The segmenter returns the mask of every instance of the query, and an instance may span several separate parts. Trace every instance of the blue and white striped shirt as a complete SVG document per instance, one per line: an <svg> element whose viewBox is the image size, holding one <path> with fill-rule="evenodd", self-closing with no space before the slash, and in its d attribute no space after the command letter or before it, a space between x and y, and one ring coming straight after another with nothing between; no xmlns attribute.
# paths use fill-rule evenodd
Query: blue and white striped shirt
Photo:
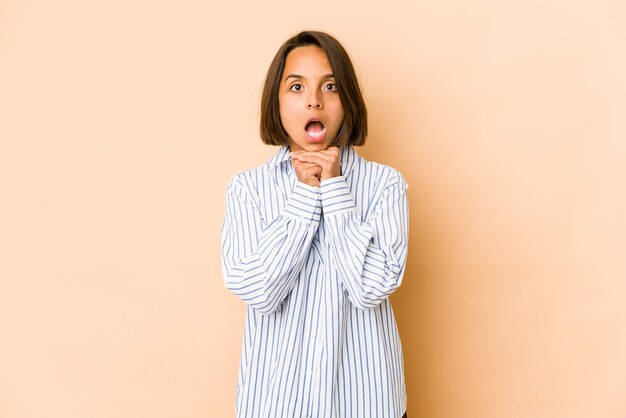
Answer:
<svg viewBox="0 0 626 418"><path fill-rule="evenodd" d="M235 176L228 185L225 218L222 231L222 265L226 287L248 304L237 389L236 409L238 418L287 418L304 417L327 418L400 418L406 410L406 395L401 344L394 315L388 297L401 283L407 255L408 221L407 184L399 172L387 166L366 161L351 146L341 149L341 176L322 181L320 187L312 187L298 181L289 156L289 149L284 147L264 165Z"/></svg>

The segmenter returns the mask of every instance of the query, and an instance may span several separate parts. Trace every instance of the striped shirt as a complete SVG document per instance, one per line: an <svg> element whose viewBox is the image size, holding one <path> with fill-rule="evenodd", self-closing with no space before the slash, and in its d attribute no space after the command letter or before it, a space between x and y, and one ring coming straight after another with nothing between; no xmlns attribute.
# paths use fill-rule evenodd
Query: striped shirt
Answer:
<svg viewBox="0 0 626 418"><path fill-rule="evenodd" d="M367 161L350 146L340 150L341 175L321 182L320 187L312 187L298 181L286 147L282 147L266 164L235 176L228 185L225 218L222 230L222 265L226 287L247 304L236 400L237 418L287 418L304 417L327 418L400 418L406 410L406 395L401 344L389 296L401 283L407 255L408 221L407 184L399 172L387 166Z"/></svg>

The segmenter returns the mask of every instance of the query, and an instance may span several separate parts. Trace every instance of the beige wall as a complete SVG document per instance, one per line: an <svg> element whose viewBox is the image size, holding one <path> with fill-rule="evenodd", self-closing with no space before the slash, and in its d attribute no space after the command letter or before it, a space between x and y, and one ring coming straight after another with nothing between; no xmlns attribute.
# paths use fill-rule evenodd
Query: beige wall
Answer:
<svg viewBox="0 0 626 418"><path fill-rule="evenodd" d="M360 0L307 2L255 1L246 2L150 1L2 0L0 12L0 418L169 418L232 417L244 305L222 287L219 240L226 181L236 172L256 166L275 151L257 140L257 109L263 75L279 43L299 29L316 28L332 32L347 46L357 65L371 113L371 137L361 154L400 169L410 183L411 239L409 262L403 287L393 297L405 350L410 417L432 418L555 418L624 417L626 413L626 160L626 3L619 1L459 0L364 3Z"/></svg>

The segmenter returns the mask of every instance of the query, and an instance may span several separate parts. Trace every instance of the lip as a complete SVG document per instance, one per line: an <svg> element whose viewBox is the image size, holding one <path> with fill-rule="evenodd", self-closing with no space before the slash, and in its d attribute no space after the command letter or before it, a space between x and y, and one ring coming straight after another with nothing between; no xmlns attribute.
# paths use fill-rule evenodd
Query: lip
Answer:
<svg viewBox="0 0 626 418"><path fill-rule="evenodd" d="M319 122L323 124L325 127L325 124L321 118L316 116L308 119L307 120L305 124L305 128L309 123L314 122Z"/></svg>
<svg viewBox="0 0 626 418"><path fill-rule="evenodd" d="M327 133L327 129L325 124L321 118L317 117L311 117L306 121L305 126L305 130L304 128L306 140L310 143L321 143L325 141ZM312 135L306 131L306 126L312 122L317 122L321 123L324 127L320 133L316 135Z"/></svg>

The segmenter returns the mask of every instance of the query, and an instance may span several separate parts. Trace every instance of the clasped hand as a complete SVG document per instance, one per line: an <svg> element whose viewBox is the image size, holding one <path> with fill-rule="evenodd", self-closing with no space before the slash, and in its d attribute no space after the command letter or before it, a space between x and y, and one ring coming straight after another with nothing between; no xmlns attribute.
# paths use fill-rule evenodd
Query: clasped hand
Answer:
<svg viewBox="0 0 626 418"><path fill-rule="evenodd" d="M329 147L328 149L320 151L306 151L302 150L291 152L290 155L298 180L308 185L319 188L321 181L341 175L340 166L340 153L338 147Z"/></svg>

